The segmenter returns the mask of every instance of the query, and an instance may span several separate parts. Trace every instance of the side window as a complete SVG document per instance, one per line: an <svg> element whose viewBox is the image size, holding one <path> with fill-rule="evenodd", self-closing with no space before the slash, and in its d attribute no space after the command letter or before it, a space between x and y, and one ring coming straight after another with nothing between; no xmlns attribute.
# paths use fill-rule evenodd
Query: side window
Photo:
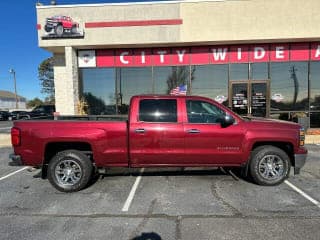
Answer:
<svg viewBox="0 0 320 240"><path fill-rule="evenodd" d="M188 100L186 101L187 109L188 123L218 123L221 119L226 113L223 110L212 104L204 101L192 100Z"/></svg>
<svg viewBox="0 0 320 240"><path fill-rule="evenodd" d="M44 107L40 106L37 107L32 111L37 112L43 112L44 111Z"/></svg>
<svg viewBox="0 0 320 240"><path fill-rule="evenodd" d="M139 121L152 122L177 122L177 101L174 99L145 99L140 101L139 108Z"/></svg>

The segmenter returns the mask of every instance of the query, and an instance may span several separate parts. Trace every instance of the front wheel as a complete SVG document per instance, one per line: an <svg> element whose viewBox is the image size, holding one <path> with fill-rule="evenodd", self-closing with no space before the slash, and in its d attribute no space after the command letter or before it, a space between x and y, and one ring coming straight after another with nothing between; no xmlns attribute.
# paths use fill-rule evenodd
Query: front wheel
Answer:
<svg viewBox="0 0 320 240"><path fill-rule="evenodd" d="M54 187L60 191L65 192L73 192L78 191L86 187L91 178L93 170L93 166L91 161L86 155L79 151L75 150L67 150L58 153L53 157L49 164L48 171L48 178L50 182Z"/></svg>
<svg viewBox="0 0 320 240"><path fill-rule="evenodd" d="M250 162L250 172L253 179L257 184L262 185L270 186L277 185L281 183L288 177L290 170L291 165L289 155L281 149L273 146L265 145L267 146L261 146L257 148L252 152L252 156Z"/></svg>
<svg viewBox="0 0 320 240"><path fill-rule="evenodd" d="M72 34L76 34L78 31L77 26L72 26L71 31Z"/></svg>

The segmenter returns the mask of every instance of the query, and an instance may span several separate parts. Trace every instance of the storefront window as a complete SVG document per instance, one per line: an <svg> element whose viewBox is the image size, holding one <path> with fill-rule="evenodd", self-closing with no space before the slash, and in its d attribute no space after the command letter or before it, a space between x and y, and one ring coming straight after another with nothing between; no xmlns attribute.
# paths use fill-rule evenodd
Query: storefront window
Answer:
<svg viewBox="0 0 320 240"><path fill-rule="evenodd" d="M251 63L250 67L251 73L251 79L254 80L265 80L269 78L268 75L268 63Z"/></svg>
<svg viewBox="0 0 320 240"><path fill-rule="evenodd" d="M121 114L126 114L128 111L129 103L132 96L142 94L152 94L152 72L151 67L142 67L140 68L121 68L117 69L117 87L118 95L117 93L118 101L118 112Z"/></svg>
<svg viewBox="0 0 320 240"><path fill-rule="evenodd" d="M157 94L169 94L171 90L182 85L186 85L188 90L189 89L190 67L188 66L171 66L167 67L154 67L153 69L154 89L154 93Z"/></svg>
<svg viewBox="0 0 320 240"><path fill-rule="evenodd" d="M219 102L227 105L228 101L228 65L202 65L200 66L193 66L192 77L192 87L191 91L192 95L196 95L205 96L214 99Z"/></svg>
<svg viewBox="0 0 320 240"><path fill-rule="evenodd" d="M230 64L230 80L247 80L249 79L248 72L248 64Z"/></svg>
<svg viewBox="0 0 320 240"><path fill-rule="evenodd" d="M270 75L271 77L271 111L304 111L308 109L308 62L286 62L284 63L271 63Z"/></svg>
<svg viewBox="0 0 320 240"><path fill-rule="evenodd" d="M310 126L312 127L319 128L320 126L320 62L311 62L310 65Z"/></svg>
<svg viewBox="0 0 320 240"><path fill-rule="evenodd" d="M87 114L96 115L103 115L114 114L116 113L115 106L115 74L113 68L97 68L93 69L81 69L80 72L81 80L82 96L85 101L87 105L85 111Z"/></svg>

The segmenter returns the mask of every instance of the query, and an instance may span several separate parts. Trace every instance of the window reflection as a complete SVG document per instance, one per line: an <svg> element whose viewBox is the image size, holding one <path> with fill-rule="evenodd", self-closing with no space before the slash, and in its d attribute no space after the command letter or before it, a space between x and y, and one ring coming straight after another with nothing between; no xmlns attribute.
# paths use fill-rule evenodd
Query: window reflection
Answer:
<svg viewBox="0 0 320 240"><path fill-rule="evenodd" d="M320 62L311 62L310 65L310 111L320 111Z"/></svg>
<svg viewBox="0 0 320 240"><path fill-rule="evenodd" d="M268 75L268 63L264 62L265 63L251 63L251 79L256 80L265 80L269 78Z"/></svg>
<svg viewBox="0 0 320 240"><path fill-rule="evenodd" d="M275 111L284 110L288 111L297 110L308 110L308 62L286 62L284 63L271 63L271 68L270 72L271 78L271 111Z"/></svg>
<svg viewBox="0 0 320 240"><path fill-rule="evenodd" d="M315 128L320 128L320 62L311 62L310 65L310 127Z"/></svg>
<svg viewBox="0 0 320 240"><path fill-rule="evenodd" d="M144 67L142 68L121 68L117 69L117 83L118 95L117 93L118 101L118 112L121 114L127 114L130 100L131 96L142 94L152 94L152 72L151 67Z"/></svg>
<svg viewBox="0 0 320 240"><path fill-rule="evenodd" d="M249 79L248 72L248 64L230 64L230 80L247 80Z"/></svg>
<svg viewBox="0 0 320 240"><path fill-rule="evenodd" d="M87 105L87 114L95 115L116 114L115 101L115 91L114 68L96 68L94 69L81 69L80 71L82 92L81 95L85 101Z"/></svg>
<svg viewBox="0 0 320 240"><path fill-rule="evenodd" d="M185 66L114 68L85 68L79 69L80 81L80 95L86 102L88 106L87 113L94 115L117 114L126 114L128 110L130 98L135 95L142 94L169 94L172 89L182 85L187 85L188 94L206 96L226 105L228 105L228 88L232 89L232 83L229 87L229 82L240 80L265 80L270 79L270 101L272 117L288 120L294 120L294 116L299 116L306 112L310 120L311 127L320 127L320 62L277 62L267 63L250 63L250 69L248 64L218 64L189 66ZM310 108L309 110L308 87L308 73L310 80ZM310 74L308 71L308 64L310 64Z"/></svg>
<svg viewBox="0 0 320 240"><path fill-rule="evenodd" d="M154 93L157 94L169 94L171 90L179 86L183 85L187 85L189 89L190 67L188 66L170 66L168 67L154 67L153 69L154 89ZM193 77L193 71L191 74L191 81Z"/></svg>
<svg viewBox="0 0 320 240"><path fill-rule="evenodd" d="M227 106L228 100L228 65L208 65L194 66L192 85L192 95L198 95L208 97L214 99L219 102Z"/></svg>

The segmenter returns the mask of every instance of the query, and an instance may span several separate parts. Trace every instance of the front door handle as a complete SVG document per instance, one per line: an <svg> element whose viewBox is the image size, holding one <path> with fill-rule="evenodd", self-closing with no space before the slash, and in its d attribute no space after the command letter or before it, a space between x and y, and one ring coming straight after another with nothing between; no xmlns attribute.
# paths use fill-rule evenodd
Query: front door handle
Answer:
<svg viewBox="0 0 320 240"><path fill-rule="evenodd" d="M200 133L200 130L196 129L190 129L186 132L193 134L196 133Z"/></svg>
<svg viewBox="0 0 320 240"><path fill-rule="evenodd" d="M136 131L134 132L139 133L145 133L146 130L142 128L139 128L134 130Z"/></svg>

